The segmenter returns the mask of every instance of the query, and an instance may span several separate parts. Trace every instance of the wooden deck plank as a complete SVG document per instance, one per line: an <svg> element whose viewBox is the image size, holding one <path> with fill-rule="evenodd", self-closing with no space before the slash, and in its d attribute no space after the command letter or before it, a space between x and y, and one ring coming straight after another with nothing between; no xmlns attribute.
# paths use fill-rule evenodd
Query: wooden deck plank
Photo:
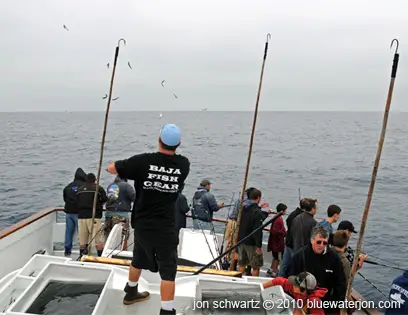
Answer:
<svg viewBox="0 0 408 315"><path fill-rule="evenodd" d="M81 259L82 262L92 262L99 263L116 265L125 266L130 266L131 260L113 258L99 257L84 255ZM201 273L206 274L233 277L241 277L242 273L238 271L221 270L211 269L206 269ZM179 272L189 272L193 273L199 270L199 267L195 267L178 265L176 270Z"/></svg>

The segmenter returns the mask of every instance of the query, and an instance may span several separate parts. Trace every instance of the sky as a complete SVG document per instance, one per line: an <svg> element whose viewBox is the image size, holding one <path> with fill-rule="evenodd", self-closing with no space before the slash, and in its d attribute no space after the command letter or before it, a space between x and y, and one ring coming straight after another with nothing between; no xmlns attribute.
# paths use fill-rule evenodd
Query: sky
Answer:
<svg viewBox="0 0 408 315"><path fill-rule="evenodd" d="M108 93L112 74L112 66L107 69L106 63L113 64L114 51L120 38L126 39L126 46L121 45L115 75L112 98L120 97L110 105L112 111L156 110L161 111L198 110L253 111L259 84L266 34L271 33L258 110L380 111L384 109L388 91L394 48L390 49L391 40L398 38L400 59L391 108L396 111L408 111L408 91L405 87L408 83L408 44L407 1L328 1L222 0L138 0L69 0L2 0L0 4L0 27L2 31L0 55L0 111L105 111L107 100L102 97ZM159 83L166 79L164 87ZM129 61L133 69L128 68Z"/></svg>

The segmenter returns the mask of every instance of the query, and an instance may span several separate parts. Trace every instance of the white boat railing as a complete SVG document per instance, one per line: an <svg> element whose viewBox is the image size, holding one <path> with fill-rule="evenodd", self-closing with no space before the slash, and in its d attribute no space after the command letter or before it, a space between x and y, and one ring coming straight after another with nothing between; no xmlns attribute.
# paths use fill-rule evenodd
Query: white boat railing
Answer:
<svg viewBox="0 0 408 315"><path fill-rule="evenodd" d="M0 231L0 259L1 263L0 274L0 279L7 274L21 267L35 254L41 250L53 255L55 242L64 242L65 223L57 223L56 217L58 212L53 208L48 208L10 227Z"/></svg>

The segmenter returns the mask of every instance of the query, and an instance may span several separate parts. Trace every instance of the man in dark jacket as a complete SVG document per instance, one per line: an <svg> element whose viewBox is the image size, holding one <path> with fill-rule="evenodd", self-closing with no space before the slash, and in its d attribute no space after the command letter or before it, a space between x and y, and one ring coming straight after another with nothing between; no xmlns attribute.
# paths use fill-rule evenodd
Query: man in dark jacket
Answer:
<svg viewBox="0 0 408 315"><path fill-rule="evenodd" d="M318 208L318 204L316 199L306 198L303 204L303 213L295 217L293 220L290 233L293 240L293 247L294 253L305 245L309 244L312 230L317 224L317 222L314 218Z"/></svg>
<svg viewBox="0 0 408 315"><path fill-rule="evenodd" d="M305 201L305 199L301 199L299 203L299 207L298 207L293 211L291 212L286 220L287 229L285 245L284 253L282 259L281 265L279 271L278 276L286 278L287 276L287 269L289 262L291 259L293 255L293 236L291 233L291 229L294 218L303 213L303 205Z"/></svg>
<svg viewBox="0 0 408 315"><path fill-rule="evenodd" d="M69 184L64 188L63 193L63 197L65 204L64 210L66 217L65 242L65 256L69 256L71 255L74 232L78 233L78 211L76 194L79 187L85 183L86 179L86 174L82 168L77 168L76 173L75 171L74 181Z"/></svg>
<svg viewBox="0 0 408 315"><path fill-rule="evenodd" d="M297 251L294 255L289 265L288 272L288 276L293 276L305 271L312 273L316 278L318 286L327 289L328 293L324 296L322 300L333 301L344 301L346 292L346 281L341 260L338 256L332 249L328 248L328 240L329 236L327 230L322 227L316 227L312 229L311 237L309 244Z"/></svg>
<svg viewBox="0 0 408 315"><path fill-rule="evenodd" d="M208 179L204 179L197 188L197 190L193 196L192 209L193 225L195 229L212 230L213 228L212 223L213 213L219 211L223 207L224 203L217 204L214 194L210 191L211 187L211 183Z"/></svg>
<svg viewBox="0 0 408 315"><path fill-rule="evenodd" d="M79 230L80 252L80 256L87 253L87 247L90 241L96 245L98 256L101 256L103 249L104 242L103 239L103 234L101 230L101 221L103 209L103 206L108 200L105 190L99 185L98 190L98 195L94 220L92 220L93 210L93 204L94 196L97 190L96 183L96 176L92 173L86 174L86 183L77 190L77 195ZM93 226L93 231L91 236L92 224Z"/></svg>
<svg viewBox="0 0 408 315"><path fill-rule="evenodd" d="M260 269L263 265L262 243L263 235L262 228L260 230L242 243L238 248L239 261L238 262L240 272L245 272L246 265L251 265L252 269L252 276L259 276ZM253 189L250 193L249 199L252 203L242 209L241 221L238 233L238 241L242 240L250 234L256 229L261 226L264 220L261 207L259 205L261 198L261 191L257 189Z"/></svg>
<svg viewBox="0 0 408 315"><path fill-rule="evenodd" d="M176 201L175 208L175 224L177 232L178 236L181 228L186 228L186 213L190 210L186 197L181 193L180 193Z"/></svg>
<svg viewBox="0 0 408 315"><path fill-rule="evenodd" d="M123 229L122 231L124 236L128 236L127 232L129 227L129 214L132 210L132 204L135 200L136 196L135 190L127 181L127 179L123 179L116 175L115 181L108 186L107 191L108 202L106 203L106 207L104 227L105 238L108 237L112 229L115 225L119 223L123 223Z"/></svg>

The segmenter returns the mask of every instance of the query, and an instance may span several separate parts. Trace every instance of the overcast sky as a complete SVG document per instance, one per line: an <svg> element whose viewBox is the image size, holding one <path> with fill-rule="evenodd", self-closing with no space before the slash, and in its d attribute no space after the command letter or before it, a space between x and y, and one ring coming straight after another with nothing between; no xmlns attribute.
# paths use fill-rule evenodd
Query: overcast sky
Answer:
<svg viewBox="0 0 408 315"><path fill-rule="evenodd" d="M380 111L384 109L389 83L394 50L389 48L393 38L399 38L400 62L393 97L392 110L408 111L408 34L408 1L335 1L209 0L139 0L68 0L2 0L0 4L1 47L0 52L0 111L50 111L105 110L106 101L101 98L108 92L112 68L107 69L106 63L113 63L114 50L120 37L126 39L127 45L121 47L115 79L113 97L121 97L112 104L112 110L216 110L253 110L258 86L266 34L271 33L259 110L337 110ZM134 70L126 66L129 60ZM159 83L166 79L165 88ZM63 23L70 29L64 30Z"/></svg>

